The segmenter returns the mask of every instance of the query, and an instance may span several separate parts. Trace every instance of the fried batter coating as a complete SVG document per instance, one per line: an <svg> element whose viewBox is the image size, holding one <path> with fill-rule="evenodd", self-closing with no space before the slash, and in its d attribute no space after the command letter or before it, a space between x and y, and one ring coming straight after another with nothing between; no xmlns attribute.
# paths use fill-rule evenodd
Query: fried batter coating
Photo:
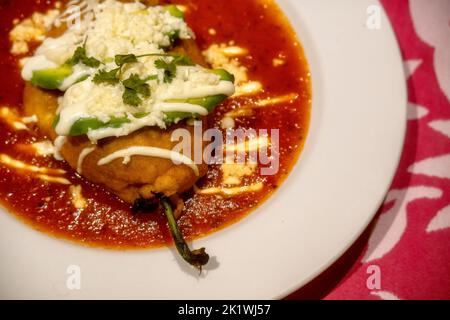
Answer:
<svg viewBox="0 0 450 320"><path fill-rule="evenodd" d="M135 146L149 146L171 150L178 143L171 141L172 132L179 128L185 128L190 131L193 137L193 127L189 126L177 125L165 130L153 127L142 129L125 137L109 138L99 141L96 149L85 158L82 164L82 175L92 182L102 184L108 189L126 202L132 203L141 198L149 199L154 197L154 193L162 193L169 197L178 194L188 191L198 179L206 174L207 168L205 164L198 165L200 173L198 177L191 168L185 165L176 165L169 159L141 156L133 156L128 164L123 164L122 159L117 159L103 166L97 164L99 160L119 150ZM38 125L42 133L54 140L56 136L52 126L57 107L57 93L45 91L27 84L24 93L24 99L25 113L30 116L36 114L39 120ZM84 149L92 146L91 142L85 137L69 137L61 150L61 154L73 169L77 169L79 156Z"/></svg>

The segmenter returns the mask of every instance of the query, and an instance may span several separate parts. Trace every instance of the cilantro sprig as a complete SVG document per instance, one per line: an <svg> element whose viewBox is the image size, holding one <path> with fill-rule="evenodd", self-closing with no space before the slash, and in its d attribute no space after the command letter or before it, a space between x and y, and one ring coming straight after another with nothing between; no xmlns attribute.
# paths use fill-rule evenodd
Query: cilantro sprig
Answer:
<svg viewBox="0 0 450 320"><path fill-rule="evenodd" d="M79 63L81 63L89 67L93 68L97 68L101 65L101 61L100 61L93 57L88 57L87 54L85 44L84 45L79 47L75 50L74 55L65 63L68 65L73 66Z"/></svg>
<svg viewBox="0 0 450 320"><path fill-rule="evenodd" d="M137 107L143 102L142 98L148 98L151 94L149 85L146 82L150 80L153 80L157 78L157 76L150 76L146 78L142 79L137 74L133 74L127 79L121 82L124 86L125 90L122 97L125 104Z"/></svg>
<svg viewBox="0 0 450 320"><path fill-rule="evenodd" d="M104 70L106 69L99 70L97 74L96 73L94 77L93 82L97 84L104 83L114 85L120 82L120 74L124 65L128 63L134 63L138 61L136 56L132 54L128 55L116 55L114 59L115 63L118 67L109 71Z"/></svg>
<svg viewBox="0 0 450 320"><path fill-rule="evenodd" d="M119 74L120 68L117 68L109 71L103 70L99 70L99 72L94 76L93 81L93 82L97 84L104 83L112 85L119 83L118 72Z"/></svg>
<svg viewBox="0 0 450 320"><path fill-rule="evenodd" d="M162 69L164 72L164 82L167 83L171 83L176 76L178 66L191 66L196 64L187 56L181 55L171 55L172 59L169 63L166 59L161 58L155 61L155 67L158 69Z"/></svg>
<svg viewBox="0 0 450 320"><path fill-rule="evenodd" d="M152 56L161 57L155 61L155 67L164 71L163 81L166 83L171 83L176 76L178 66L190 66L195 64L188 56L167 54L148 54L140 55L128 54L126 55L116 55L114 61L117 66L118 67L108 71L104 69L98 71L93 78L93 82L97 84L104 84L115 85L121 83L125 89L122 98L125 104L137 107L143 102L143 98L148 98L151 94L149 85L146 82L150 80L155 80L159 78L155 75L153 75L146 78L142 79L136 74L132 74L128 79L121 81L120 77L123 67L127 64L137 63L139 58ZM165 58L172 58L172 60L168 62Z"/></svg>

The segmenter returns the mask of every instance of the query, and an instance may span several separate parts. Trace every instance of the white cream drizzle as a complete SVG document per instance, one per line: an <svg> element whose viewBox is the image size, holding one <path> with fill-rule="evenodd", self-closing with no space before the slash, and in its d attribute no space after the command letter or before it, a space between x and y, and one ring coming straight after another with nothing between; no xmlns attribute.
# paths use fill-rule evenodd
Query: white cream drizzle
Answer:
<svg viewBox="0 0 450 320"><path fill-rule="evenodd" d="M26 126L18 116L7 107L2 107L0 110L0 117L2 117L13 129L20 130L28 130L27 126Z"/></svg>
<svg viewBox="0 0 450 320"><path fill-rule="evenodd" d="M175 99L181 99L200 98L222 94L230 96L235 93L235 87L233 83L229 81L225 81L221 80L217 85L199 85L193 86L188 82L185 83L185 85L173 86L160 95L159 98L164 101Z"/></svg>
<svg viewBox="0 0 450 320"><path fill-rule="evenodd" d="M54 158L59 161L65 160L64 159L61 154L61 150L63 146L67 141L67 137L63 136L59 136L55 139L54 144L54 148L55 146L54 153Z"/></svg>
<svg viewBox="0 0 450 320"><path fill-rule="evenodd" d="M72 74L64 80L62 84L60 85L59 90L64 91L65 91L71 86L85 77L86 77L90 76L96 72L96 70L91 68L89 68L83 65L77 64L79 65L74 66Z"/></svg>
<svg viewBox="0 0 450 320"><path fill-rule="evenodd" d="M77 166L77 171L80 175L82 172L82 166L85 158L97 148L95 147L88 147L84 149L83 149L80 154L78 159Z"/></svg>
<svg viewBox="0 0 450 320"><path fill-rule="evenodd" d="M241 56L246 55L249 53L248 49L238 46L224 46L226 47L221 47L221 49L222 53L230 57L237 56Z"/></svg>
<svg viewBox="0 0 450 320"><path fill-rule="evenodd" d="M240 194L253 192L257 192L263 189L264 185L262 182L258 182L258 183L247 186L236 187L230 188L216 187L204 189L194 188L194 189L197 194L210 195L221 195L227 197L231 197L236 196Z"/></svg>
<svg viewBox="0 0 450 320"><path fill-rule="evenodd" d="M290 103L294 101L299 98L298 94L294 93L290 93L285 95L273 97L265 99L259 100L255 103L256 106L261 107L265 107L270 105L274 105L284 103Z"/></svg>
<svg viewBox="0 0 450 320"><path fill-rule="evenodd" d="M33 115L29 117L24 117L23 116L22 121L24 124L37 123L38 121L38 117L35 115Z"/></svg>
<svg viewBox="0 0 450 320"><path fill-rule="evenodd" d="M234 95L235 97L238 96L254 95L262 91L263 91L263 85L258 81L251 81L243 83L242 83L237 86L236 91Z"/></svg>
<svg viewBox="0 0 450 320"><path fill-rule="evenodd" d="M129 160L131 156L137 156L135 155L144 156L155 157L159 158L170 159L175 163L181 163L191 168L198 177L199 175L199 170L197 165L188 157L177 152L166 149L151 147L136 146L117 151L103 158L98 161L98 165L101 166L105 165L115 160L120 158L124 158L125 163Z"/></svg>
<svg viewBox="0 0 450 320"><path fill-rule="evenodd" d="M270 142L268 137L262 136L258 137L258 138L247 141L237 144L227 144L226 143L225 148L227 152L247 152L261 149L262 148L269 146Z"/></svg>
<svg viewBox="0 0 450 320"><path fill-rule="evenodd" d="M13 121L12 124L13 128L17 130L28 130L28 128L24 123L17 121Z"/></svg>
<svg viewBox="0 0 450 320"><path fill-rule="evenodd" d="M41 174L37 175L37 177L44 181L52 183L57 183L65 185L70 185L71 183L70 181L65 178L61 177L56 177L43 174Z"/></svg>
<svg viewBox="0 0 450 320"><path fill-rule="evenodd" d="M12 168L31 172L36 173L47 174L51 174L58 175L65 174L65 170L59 169L53 169L40 167L28 164L23 162L19 160L17 160L5 154L0 154L0 162Z"/></svg>

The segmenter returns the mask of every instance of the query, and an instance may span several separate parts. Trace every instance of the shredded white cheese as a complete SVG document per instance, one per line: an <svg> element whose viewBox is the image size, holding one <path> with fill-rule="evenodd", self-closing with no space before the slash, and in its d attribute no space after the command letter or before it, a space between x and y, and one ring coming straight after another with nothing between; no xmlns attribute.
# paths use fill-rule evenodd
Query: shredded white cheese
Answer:
<svg viewBox="0 0 450 320"><path fill-rule="evenodd" d="M238 60L230 57L223 51L229 46L225 44L212 44L208 49L203 52L203 54L207 62L215 68L223 68L234 75L238 86L248 81L248 72L247 68L241 65Z"/></svg>
<svg viewBox="0 0 450 320"><path fill-rule="evenodd" d="M223 174L222 181L223 185L240 185L244 177L253 175L257 168L257 163L248 163L242 164L228 161L221 165L222 176Z"/></svg>

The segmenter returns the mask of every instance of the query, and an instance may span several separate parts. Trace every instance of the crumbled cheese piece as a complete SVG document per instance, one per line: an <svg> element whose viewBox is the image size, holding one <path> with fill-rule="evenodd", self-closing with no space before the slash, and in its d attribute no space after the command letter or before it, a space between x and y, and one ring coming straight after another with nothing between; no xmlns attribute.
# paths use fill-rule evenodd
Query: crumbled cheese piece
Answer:
<svg viewBox="0 0 450 320"><path fill-rule="evenodd" d="M257 168L257 163L247 163L243 164L231 162L232 161L228 161L221 165L221 169L223 176L222 184L227 185L240 185L244 177L253 175Z"/></svg>
<svg viewBox="0 0 450 320"><path fill-rule="evenodd" d="M83 197L82 192L82 187L79 185L73 186L75 185L71 185L69 188L69 191L71 195L72 204L76 209L81 210L85 209L87 205L87 202L85 198Z"/></svg>
<svg viewBox="0 0 450 320"><path fill-rule="evenodd" d="M213 28L210 28L208 31L209 34L213 36L217 35L217 31Z"/></svg>
<svg viewBox="0 0 450 320"><path fill-rule="evenodd" d="M161 6L151 7L147 7L143 4L138 2L124 3L114 0L108 0L98 5L95 11L95 18L86 33L87 41L86 46L88 54L93 56L103 61L118 54L143 54L154 51L155 47L166 47L170 45L170 39L168 35L176 31L179 32L180 38L185 39L193 38L193 33L184 20L173 16Z"/></svg>
<svg viewBox="0 0 450 320"><path fill-rule="evenodd" d="M231 129L235 127L235 120L231 117L225 116L221 121L221 128L224 129Z"/></svg>
<svg viewBox="0 0 450 320"><path fill-rule="evenodd" d="M274 67L278 67L283 65L287 62L283 59L277 58L274 58L273 61L273 65Z"/></svg>
<svg viewBox="0 0 450 320"><path fill-rule="evenodd" d="M43 156L53 155L55 151L55 148L52 142L48 140L47 140L39 142L35 143L34 142L31 146L35 151L38 155Z"/></svg>
<svg viewBox="0 0 450 320"><path fill-rule="evenodd" d="M234 96L251 95L257 94L263 90L263 88L262 84L258 81L251 81L243 83L236 88L236 92Z"/></svg>
<svg viewBox="0 0 450 320"><path fill-rule="evenodd" d="M17 116L10 108L6 107L2 107L1 109L0 107L0 117L4 119L11 127L17 130L28 130L27 126L22 122L22 119Z"/></svg>
<svg viewBox="0 0 450 320"><path fill-rule="evenodd" d="M221 46L220 50L221 50L223 54L230 57L235 56L240 56L248 54L248 50L244 48L237 46Z"/></svg>
<svg viewBox="0 0 450 320"><path fill-rule="evenodd" d="M27 117L22 118L22 122L26 124L34 123L38 122L38 119L36 115L31 115L33 116Z"/></svg>
<svg viewBox="0 0 450 320"><path fill-rule="evenodd" d="M241 65L238 60L231 58L224 53L222 50L228 46L225 44L212 44L208 49L203 52L203 54L207 62L215 68L223 68L234 75L236 79L236 82L238 85L248 81L248 71L246 67Z"/></svg>
<svg viewBox="0 0 450 320"><path fill-rule="evenodd" d="M11 53L15 55L19 55L28 53L29 49L28 43L31 42L43 41L46 31L47 33L59 15L61 11L55 9L53 10L49 10L44 14L36 12L31 17L27 18L20 22L17 22L15 26L12 30L9 35L10 41L12 42Z"/></svg>

